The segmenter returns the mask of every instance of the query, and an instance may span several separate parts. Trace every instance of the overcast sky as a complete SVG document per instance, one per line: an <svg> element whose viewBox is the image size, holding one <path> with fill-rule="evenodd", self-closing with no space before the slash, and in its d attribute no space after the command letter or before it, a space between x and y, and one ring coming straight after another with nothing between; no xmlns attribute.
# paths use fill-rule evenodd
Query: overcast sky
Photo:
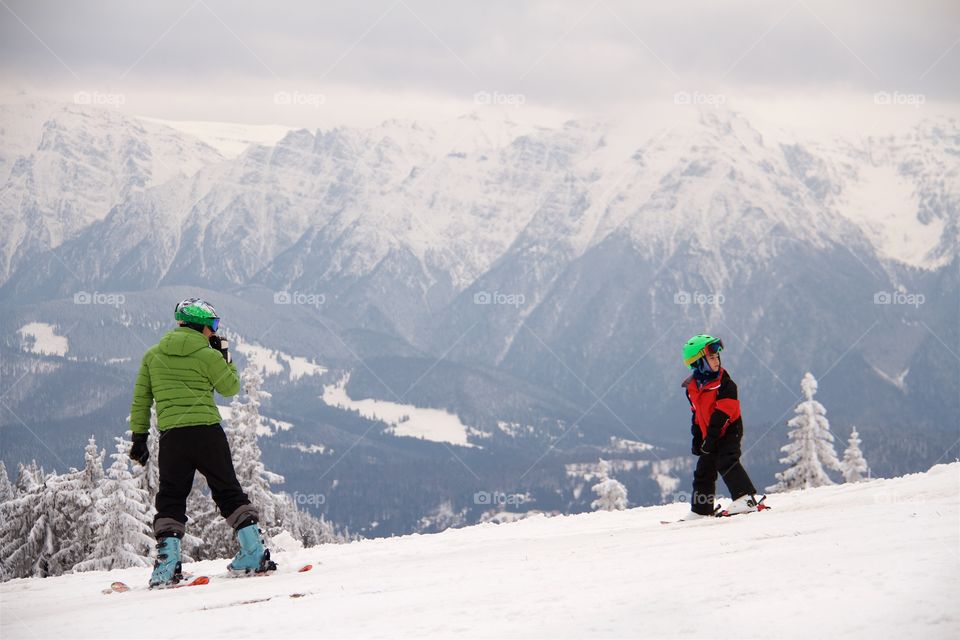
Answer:
<svg viewBox="0 0 960 640"><path fill-rule="evenodd" d="M755 102L795 106L839 101L857 108L875 108L874 93L884 91L923 103L921 108L954 110L960 99L960 2L944 0L902 2L814 0L781 1L623 2L612 0L566 2L381 0L336 2L311 1L242 3L211 0L53 2L0 0L0 74L5 88L70 99L78 92L122 96L123 110L159 118L234 121L315 126L343 122L462 113L485 101L530 117L543 118L623 112L643 103L672 103L679 91L701 101L720 100L730 106ZM826 107L817 117L830 117Z"/></svg>

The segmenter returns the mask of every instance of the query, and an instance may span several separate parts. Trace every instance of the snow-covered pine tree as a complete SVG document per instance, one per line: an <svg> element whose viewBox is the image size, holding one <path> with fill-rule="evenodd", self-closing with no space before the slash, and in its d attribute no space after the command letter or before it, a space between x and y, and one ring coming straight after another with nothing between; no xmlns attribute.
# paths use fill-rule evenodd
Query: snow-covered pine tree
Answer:
<svg viewBox="0 0 960 640"><path fill-rule="evenodd" d="M151 520L155 513L155 499L159 486L159 431L157 427L157 419L155 407L151 407L150 423L148 443L149 458L146 465L142 466L135 464L133 474L138 480L142 489L147 492L149 499L149 505L148 514Z"/></svg>
<svg viewBox="0 0 960 640"><path fill-rule="evenodd" d="M306 548L322 544L350 542L351 538L348 530L341 531L322 517L318 518L308 512L299 509L293 497L289 493L281 492L275 495L277 499L278 521L283 530L289 532L293 538L298 539Z"/></svg>
<svg viewBox="0 0 960 640"><path fill-rule="evenodd" d="M111 456L113 461L98 492L94 503L97 514L97 526L93 549L87 559L75 566L76 571L99 570L150 565L153 544L152 527L147 515L148 509L146 493L130 473L128 453L131 441L121 437L116 437L116 450Z"/></svg>
<svg viewBox="0 0 960 640"><path fill-rule="evenodd" d="M14 488L9 479L6 468L3 462L0 460L0 504L12 499L15 497L15 493Z"/></svg>
<svg viewBox="0 0 960 640"><path fill-rule="evenodd" d="M306 512L299 511L301 534L301 540L305 547L313 547L321 544L350 542L353 538L347 529L340 530L322 516L318 518Z"/></svg>
<svg viewBox="0 0 960 640"><path fill-rule="evenodd" d="M795 409L796 415L788 421L788 427L792 428L788 436L791 441L780 450L787 455L779 460L789 468L776 474L777 483L767 489L770 491L785 491L810 488L835 484L827 474L824 467L841 472L840 462L837 458L833 443L834 439L830 431L825 407L813 398L818 388L818 383L812 374L807 372L800 383L804 398Z"/></svg>
<svg viewBox="0 0 960 640"><path fill-rule="evenodd" d="M257 441L258 431L262 426L263 420L259 413L262 400L271 396L261 388L262 378L258 369L252 366L246 366L241 377L241 392L231 403L231 416L226 430L238 479L251 502L259 511L261 527L268 536L276 535L282 527L282 523L278 520L278 499L271 489L271 484L281 484L284 480L283 476L267 471L261 460L261 452Z"/></svg>
<svg viewBox="0 0 960 640"><path fill-rule="evenodd" d="M283 529L289 533L296 539L303 542L304 536L304 525L306 522L305 516L309 515L299 511L293 497L284 492L277 497L279 498L275 504L277 520L281 524Z"/></svg>
<svg viewBox="0 0 960 640"><path fill-rule="evenodd" d="M87 469L79 470L71 468L70 472L63 474L51 474L46 478L43 496L43 507L49 522L49 543L51 550L47 570L49 575L60 575L71 570L78 563L85 559L92 549L95 526L93 503L94 486L87 483Z"/></svg>
<svg viewBox="0 0 960 640"><path fill-rule="evenodd" d="M97 447L95 437L91 435L84 450L84 468L78 471L73 469L67 474L49 476L46 481L45 503L56 537L57 547L50 560L50 575L56 575L72 571L76 564L87 559L93 549L97 525L97 513L96 502L104 477L103 462L106 452Z"/></svg>
<svg viewBox="0 0 960 640"><path fill-rule="evenodd" d="M199 472L195 478L194 485L187 503L187 510L189 518L186 534L184 540L184 547L194 559L199 560L230 557L236 552L236 544L232 530L220 513L210 494L205 478Z"/></svg>
<svg viewBox="0 0 960 640"><path fill-rule="evenodd" d="M106 452L98 448L96 444L95 437L91 435L84 450L84 466L85 482L93 489L99 487L104 478L104 473L103 464Z"/></svg>
<svg viewBox="0 0 960 640"><path fill-rule="evenodd" d="M98 448L94 436L91 435L84 450L84 468L73 477L61 477L61 486L67 490L58 498L56 509L67 517L58 521L62 530L61 545L53 558L62 572L72 571L76 564L87 559L93 549L98 523L98 512L96 503L104 478L103 462L107 451Z"/></svg>
<svg viewBox="0 0 960 640"><path fill-rule="evenodd" d="M599 482L592 486L592 491L599 496L591 504L591 508L595 510L622 510L627 508L627 491L624 485L610 476L611 467L608 461L601 459L599 465L597 473Z"/></svg>
<svg viewBox="0 0 960 640"><path fill-rule="evenodd" d="M13 485L10 481L4 463L0 460L0 550L4 545L4 540L8 533L8 528L12 530L12 522L7 518L5 510L9 507L4 507L17 497L17 493ZM0 563L0 581L4 580L11 576L7 576L6 565L6 555Z"/></svg>
<svg viewBox="0 0 960 640"><path fill-rule="evenodd" d="M43 467L39 465L35 459L26 465L22 464L18 465L18 476L15 482L15 489L18 494L27 493L31 491L36 491L41 484L46 475Z"/></svg>
<svg viewBox="0 0 960 640"><path fill-rule="evenodd" d="M861 440L855 425L851 432L841 465L845 482L851 483L860 482L868 470L868 465L864 457L860 448Z"/></svg>
<svg viewBox="0 0 960 640"><path fill-rule="evenodd" d="M0 545L4 550L5 566L3 571L4 577L45 576L60 575L68 571L89 552L91 540L89 515L91 511L91 495L95 486L88 479L87 469L79 470L72 468L66 474L46 473L34 463L21 469L16 497L4 503L0 517L3 522L3 531L0 535ZM95 457L94 462L99 463L100 459Z"/></svg>
<svg viewBox="0 0 960 640"><path fill-rule="evenodd" d="M47 519L43 509L44 473L35 460L29 465L20 465L15 487L16 497L0 505L0 573L4 579L32 576L46 576L47 556L45 547L48 532Z"/></svg>

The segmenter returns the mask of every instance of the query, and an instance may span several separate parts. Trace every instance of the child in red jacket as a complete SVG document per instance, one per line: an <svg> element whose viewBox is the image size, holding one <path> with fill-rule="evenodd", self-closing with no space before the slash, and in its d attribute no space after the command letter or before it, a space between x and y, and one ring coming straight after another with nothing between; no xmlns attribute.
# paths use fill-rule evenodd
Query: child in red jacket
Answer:
<svg viewBox="0 0 960 640"><path fill-rule="evenodd" d="M684 361L694 372L682 383L692 411L692 453L699 457L693 480L692 510L684 520L715 515L714 496L718 471L729 490L734 502L722 513L731 515L759 510L756 490L740 461L743 430L736 385L727 372L722 368L719 355L723 348L722 340L703 334L692 337L683 347Z"/></svg>

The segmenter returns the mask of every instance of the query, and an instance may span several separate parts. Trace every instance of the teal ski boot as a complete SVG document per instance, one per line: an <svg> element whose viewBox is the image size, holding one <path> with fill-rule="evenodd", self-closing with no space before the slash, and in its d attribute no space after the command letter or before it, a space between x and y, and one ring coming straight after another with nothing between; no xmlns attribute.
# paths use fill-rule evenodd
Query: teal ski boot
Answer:
<svg viewBox="0 0 960 640"><path fill-rule="evenodd" d="M157 550L157 556L149 584L150 588L161 588L174 585L182 581L181 552L181 540L175 536L166 536L158 539Z"/></svg>
<svg viewBox="0 0 960 640"><path fill-rule="evenodd" d="M237 539L241 548L227 568L232 574L240 576L251 574L261 574L275 570L277 566L270 558L270 551L266 549L257 523L251 523L237 530Z"/></svg>

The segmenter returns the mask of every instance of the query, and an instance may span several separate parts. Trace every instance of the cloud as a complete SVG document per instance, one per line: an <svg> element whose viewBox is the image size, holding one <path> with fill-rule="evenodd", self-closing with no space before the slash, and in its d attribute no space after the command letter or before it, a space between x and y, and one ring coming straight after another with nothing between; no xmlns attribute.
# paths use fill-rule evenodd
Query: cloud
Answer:
<svg viewBox="0 0 960 640"><path fill-rule="evenodd" d="M135 105L139 100L158 117L188 117L227 111L260 122L276 113L267 98L277 91L313 92L356 108L356 100L365 100L369 109L390 113L391 102L427 105L469 105L473 95L482 91L525 96L526 104L557 112L597 112L634 101L661 99L680 91L714 92L749 100L760 96L843 90L869 94L883 90L922 93L932 100L957 101L960 96L959 4L952 2L879 3L864 1L837 3L811 0L662 3L638 3L610 0L565 3L529 2L452 3L439 1L389 0L367 3L309 1L247 5L210 0L155 3L99 2L73 3L9 2L0 25L0 70L6 83L27 83L67 94L81 86L127 93Z"/></svg>

